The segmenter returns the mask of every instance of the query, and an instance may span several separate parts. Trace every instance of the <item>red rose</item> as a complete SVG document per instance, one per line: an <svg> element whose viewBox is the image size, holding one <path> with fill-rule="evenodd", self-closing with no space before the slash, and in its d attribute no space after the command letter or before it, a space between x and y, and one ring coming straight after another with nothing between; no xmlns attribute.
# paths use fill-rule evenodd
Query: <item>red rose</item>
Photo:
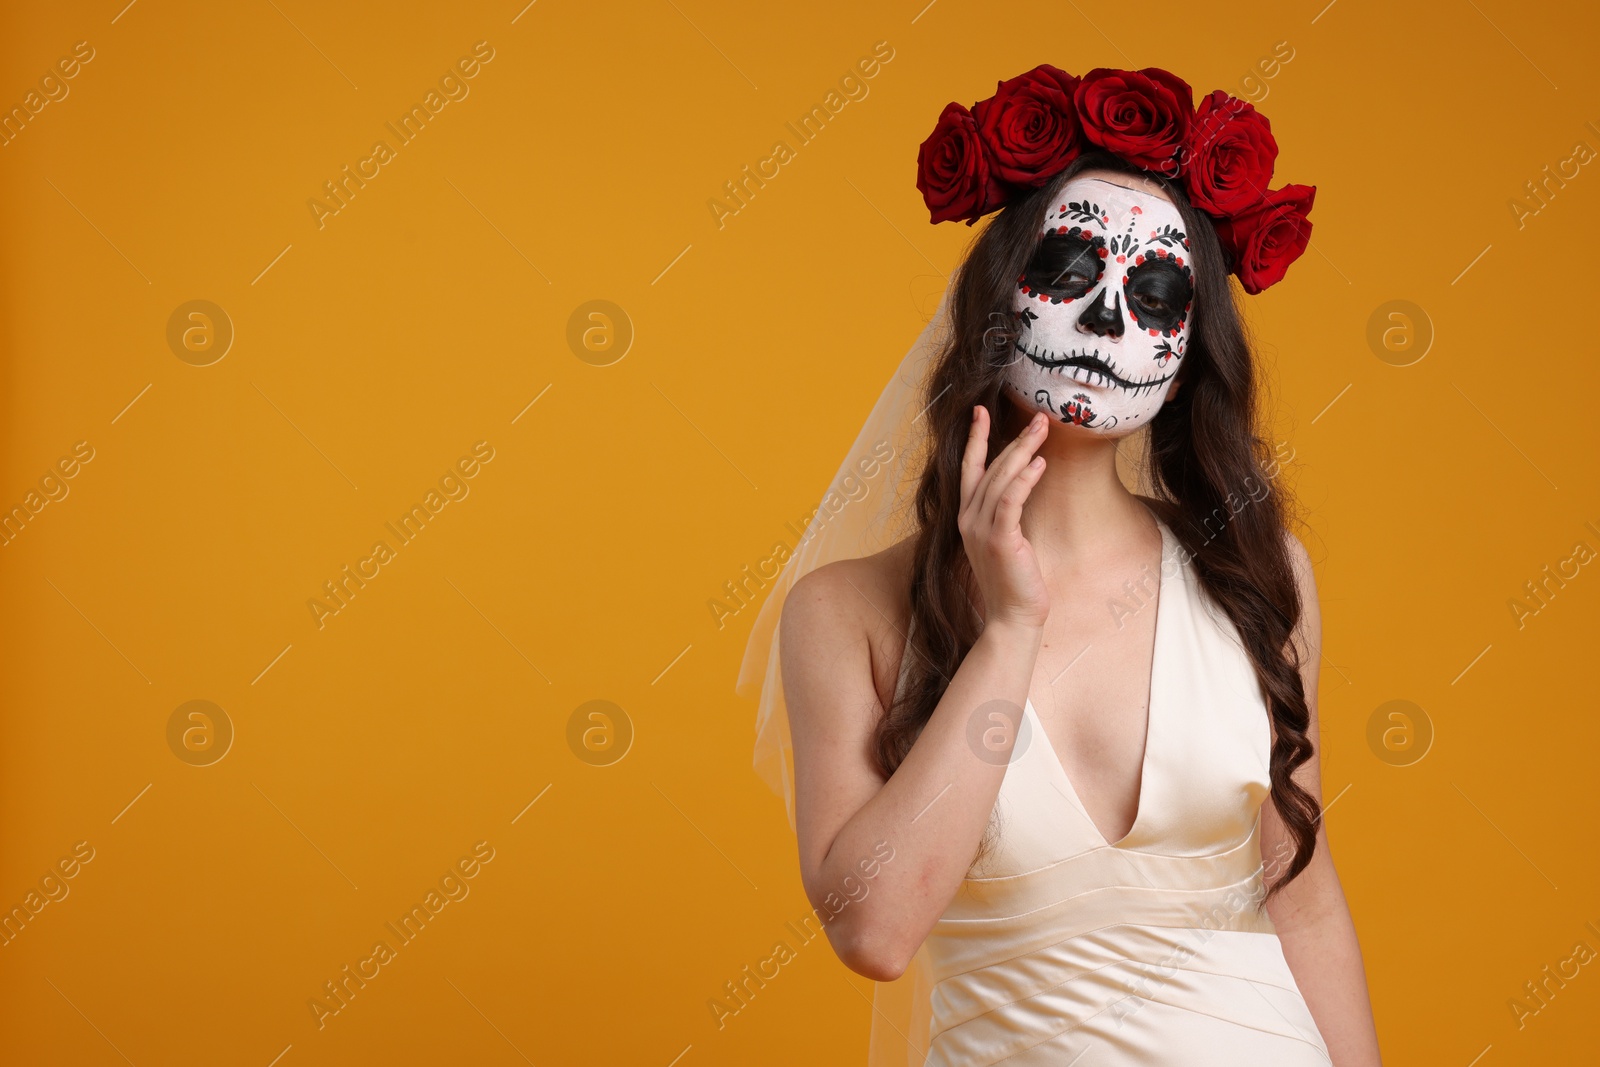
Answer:
<svg viewBox="0 0 1600 1067"><path fill-rule="evenodd" d="M962 105L952 102L946 106L935 128L919 149L917 187L922 193L933 223L961 219L971 222L1004 203L1006 191L992 175L989 161L971 113Z"/></svg>
<svg viewBox="0 0 1600 1067"><path fill-rule="evenodd" d="M1136 71L1096 68L1084 76L1075 93L1075 102L1084 136L1091 142L1140 167L1174 176L1179 172L1175 160L1185 141L1193 114L1193 94L1189 85L1168 71L1152 67Z"/></svg>
<svg viewBox="0 0 1600 1067"><path fill-rule="evenodd" d="M1303 253L1309 242L1312 224L1307 217L1312 207L1316 190L1314 186L1291 184L1268 193L1255 208L1241 215L1216 221L1217 234L1230 260L1230 268L1239 278L1247 293L1257 294L1283 277L1289 265Z"/></svg>
<svg viewBox="0 0 1600 1067"><path fill-rule="evenodd" d="M1038 187L1065 168L1079 153L1081 144L1074 94L1080 79L1049 64L1044 64L998 85L996 95L973 106L973 118L992 158L992 169L999 179L1020 187Z"/></svg>
<svg viewBox="0 0 1600 1067"><path fill-rule="evenodd" d="M1200 103L1184 147L1182 170L1191 203L1212 215L1229 216L1248 209L1266 195L1278 150L1267 120L1248 102L1236 98L1222 90L1215 90Z"/></svg>

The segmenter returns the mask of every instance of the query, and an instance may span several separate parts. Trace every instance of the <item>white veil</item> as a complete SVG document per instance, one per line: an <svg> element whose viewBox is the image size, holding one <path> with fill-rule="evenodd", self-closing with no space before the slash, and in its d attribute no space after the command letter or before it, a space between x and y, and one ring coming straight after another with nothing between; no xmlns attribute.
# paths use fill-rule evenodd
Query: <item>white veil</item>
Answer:
<svg viewBox="0 0 1600 1067"><path fill-rule="evenodd" d="M838 468L802 538L780 572L752 627L736 686L738 695L759 694L753 766L785 802L791 829L795 825L792 750L778 654L778 622L787 593L802 575L833 560L871 555L908 535L914 518L911 506L925 458L928 422L921 416L932 398L925 395L927 376L947 333L950 289L947 285L931 318L900 362ZM931 982L926 950L920 950L903 976L895 982L875 984L868 1067L922 1067L929 1035Z"/></svg>

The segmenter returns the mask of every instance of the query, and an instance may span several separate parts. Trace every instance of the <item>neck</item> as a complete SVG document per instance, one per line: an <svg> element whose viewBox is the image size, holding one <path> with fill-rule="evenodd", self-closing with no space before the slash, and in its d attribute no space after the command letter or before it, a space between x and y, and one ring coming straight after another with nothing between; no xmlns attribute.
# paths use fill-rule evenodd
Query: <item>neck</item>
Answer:
<svg viewBox="0 0 1600 1067"><path fill-rule="evenodd" d="M1046 469L1024 505L1020 528L1050 570L1063 565L1073 567L1125 553L1129 545L1142 543L1154 526L1145 505L1126 489L1116 470L1116 440L1055 422L1037 453L1046 459Z"/></svg>

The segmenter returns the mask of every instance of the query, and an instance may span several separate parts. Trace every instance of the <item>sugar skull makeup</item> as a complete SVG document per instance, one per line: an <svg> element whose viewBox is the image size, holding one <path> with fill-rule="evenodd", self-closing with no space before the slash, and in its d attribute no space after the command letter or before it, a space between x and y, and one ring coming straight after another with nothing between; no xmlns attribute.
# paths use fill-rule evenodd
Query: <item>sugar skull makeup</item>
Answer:
<svg viewBox="0 0 1600 1067"><path fill-rule="evenodd" d="M1040 243L1018 283L1013 305L1021 321L1013 361L1007 372L1007 383L1028 410L1040 409L1063 422L1112 436L1126 435L1149 423L1166 399L1188 343L1194 290L1189 241L1176 206L1164 198L1099 178L1074 177L1059 189L1044 222Z"/></svg>

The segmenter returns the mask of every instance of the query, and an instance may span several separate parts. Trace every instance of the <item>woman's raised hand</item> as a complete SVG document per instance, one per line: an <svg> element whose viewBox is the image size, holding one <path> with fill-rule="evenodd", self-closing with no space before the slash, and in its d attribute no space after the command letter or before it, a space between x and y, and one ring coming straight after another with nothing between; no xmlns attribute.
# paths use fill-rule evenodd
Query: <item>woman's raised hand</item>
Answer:
<svg viewBox="0 0 1600 1067"><path fill-rule="evenodd" d="M1048 434L1048 417L1037 412L1021 433L1000 452L985 470L989 421L987 408L976 406L961 470L961 508L958 525L974 576L983 597L986 625L1001 620L1041 628L1049 615L1049 598L1035 552L1020 528L1021 509L1045 468L1045 458L1034 454Z"/></svg>

